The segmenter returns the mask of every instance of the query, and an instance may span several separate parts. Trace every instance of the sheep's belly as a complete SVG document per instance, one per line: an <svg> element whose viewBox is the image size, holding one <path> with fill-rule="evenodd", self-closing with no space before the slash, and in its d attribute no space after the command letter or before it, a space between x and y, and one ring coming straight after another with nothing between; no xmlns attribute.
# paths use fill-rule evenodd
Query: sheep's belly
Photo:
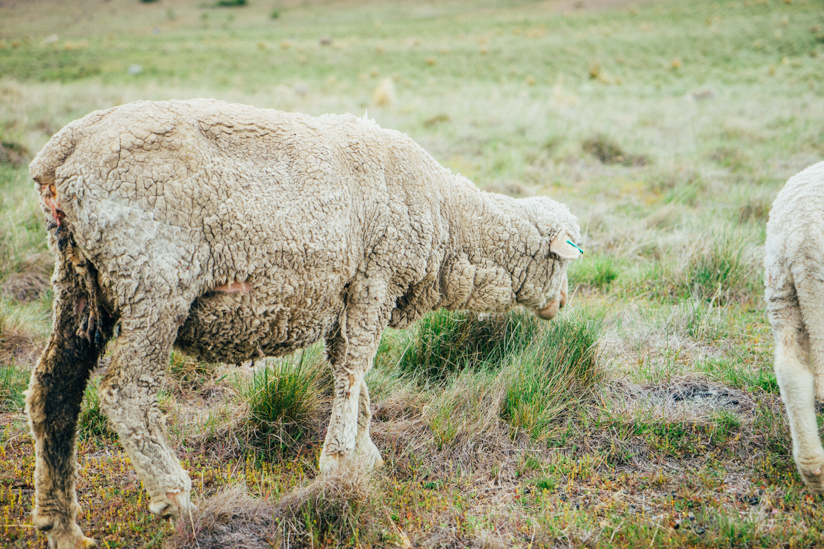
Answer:
<svg viewBox="0 0 824 549"><path fill-rule="evenodd" d="M175 346L185 353L210 362L238 363L252 358L283 356L310 345L327 335L333 327L339 308L329 303L315 304L311 307L287 307L278 304L262 305L245 295L207 294L194 302L187 319L178 332Z"/></svg>

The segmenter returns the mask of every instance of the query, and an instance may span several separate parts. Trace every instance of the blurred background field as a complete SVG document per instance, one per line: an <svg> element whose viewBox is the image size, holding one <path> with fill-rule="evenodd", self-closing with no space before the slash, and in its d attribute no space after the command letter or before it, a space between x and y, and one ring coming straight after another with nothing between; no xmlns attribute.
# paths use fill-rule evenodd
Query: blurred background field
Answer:
<svg viewBox="0 0 824 549"><path fill-rule="evenodd" d="M199 363L175 353L163 399L171 435L201 500L197 516L173 525L150 516L139 481L96 405L95 383L89 386L79 439L81 528L105 547L237 547L240 538L249 546L480 547L815 547L824 543L822 501L806 493L792 463L789 435L771 365L772 344L762 297L763 240L771 201L789 176L824 157L824 11L816 0L652 1L597 0L436 2L141 0L0 0L0 540L10 547L47 546L30 528L33 452L22 409L22 389L50 330L50 263L43 219L26 165L56 130L93 110L136 100L207 97L308 114L355 113L408 134L446 166L469 177L482 189L519 197L546 194L567 204L580 219L586 256L571 271L572 303L553 324L540 324L523 312L486 318L460 313L434 313L405 332L387 331L368 381L375 409L374 438L388 464L369 482L350 477L331 484L314 480L330 392L320 347L289 358L240 368Z"/></svg>

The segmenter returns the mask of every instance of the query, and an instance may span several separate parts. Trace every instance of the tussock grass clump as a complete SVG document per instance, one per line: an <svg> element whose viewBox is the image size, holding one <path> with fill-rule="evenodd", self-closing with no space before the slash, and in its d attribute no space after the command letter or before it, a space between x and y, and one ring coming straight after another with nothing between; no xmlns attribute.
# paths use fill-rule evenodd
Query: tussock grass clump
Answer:
<svg viewBox="0 0 824 549"><path fill-rule="evenodd" d="M501 417L511 424L513 437L522 429L534 439L545 441L552 436L551 424L574 403L582 401L588 390L604 375L597 358L597 345L601 329L600 321L585 317L578 313L569 313L554 320L542 334L537 343L515 358L510 368L510 379L502 406Z"/></svg>
<svg viewBox="0 0 824 549"><path fill-rule="evenodd" d="M620 164L626 166L645 166L648 162L647 156L637 155L627 153L616 143L604 134L597 134L581 143L583 151L597 158L603 164Z"/></svg>
<svg viewBox="0 0 824 549"><path fill-rule="evenodd" d="M331 384L330 375L321 354L319 345L307 349L297 355L276 361L253 373L250 381L240 384L239 393L249 407L248 421L257 443L268 448L278 447L283 449L296 447L312 434L319 430L320 417L324 404L328 398L327 389Z"/></svg>
<svg viewBox="0 0 824 549"><path fill-rule="evenodd" d="M356 545L361 531L363 537L368 539L371 524L382 519L374 507L376 502L370 477L354 464L331 475L321 475L306 487L283 496L275 508L275 515L280 518L278 537L281 542L287 539L294 540L293 545L308 547Z"/></svg>
<svg viewBox="0 0 824 549"><path fill-rule="evenodd" d="M760 274L760 266L749 252L750 246L749 240L743 232L734 230L730 227L721 227L721 229L713 232L705 239L698 239L697 246L687 262L684 283L691 295L700 299L713 300L719 303L726 303L732 301L751 301L754 295L759 295L763 292Z"/></svg>
<svg viewBox="0 0 824 549"><path fill-rule="evenodd" d="M506 358L523 350L540 331L540 321L528 312L522 311L483 316L473 313L440 310L426 316L418 322L408 349L400 359L399 366L402 372L416 376L422 383L431 382L439 383L467 368L476 369L482 365L493 366L501 364Z"/></svg>
<svg viewBox="0 0 824 549"><path fill-rule="evenodd" d="M207 500L199 502L191 518L184 515L176 525L176 529L171 539L167 540L167 547L212 549L230 547L240 549L254 549L271 546L266 539L271 535L273 519L272 515L273 507L271 501L255 499L249 496L242 486L233 485L225 488Z"/></svg>
<svg viewBox="0 0 824 549"><path fill-rule="evenodd" d="M207 500L199 502L190 519L184 515L166 546L172 548L214 549L218 548L305 547L361 546L358 541L368 541L378 530L374 523L381 520L381 515L370 505L375 499L369 477L354 467L342 469L339 474L320 476L304 487L285 494L277 503L268 498L260 499L251 497L243 487L235 485L225 488Z"/></svg>
<svg viewBox="0 0 824 549"><path fill-rule="evenodd" d="M45 334L43 330L48 328L45 322L46 314L35 305L24 307L16 307L13 302L0 299L0 364L8 364L14 362L18 364L34 363L45 340Z"/></svg>
<svg viewBox="0 0 824 549"><path fill-rule="evenodd" d="M764 292L761 277L761 262L752 239L752 235L740 228L725 224L707 232L696 234L677 255L674 250L667 252L660 259L635 270L620 283L630 293L641 295L651 299L672 300L695 299L709 301L717 305L724 305L728 303L755 304Z"/></svg>
<svg viewBox="0 0 824 549"><path fill-rule="evenodd" d="M27 386L29 377L29 373L25 370L19 367L13 362L0 365L0 411L22 411L24 404L23 392Z"/></svg>
<svg viewBox="0 0 824 549"><path fill-rule="evenodd" d="M481 438L497 424L503 400L506 394L506 382L500 375L488 370L477 372L465 369L453 379L445 390L428 403L424 412L424 416L435 437L435 442L439 450L464 440Z"/></svg>

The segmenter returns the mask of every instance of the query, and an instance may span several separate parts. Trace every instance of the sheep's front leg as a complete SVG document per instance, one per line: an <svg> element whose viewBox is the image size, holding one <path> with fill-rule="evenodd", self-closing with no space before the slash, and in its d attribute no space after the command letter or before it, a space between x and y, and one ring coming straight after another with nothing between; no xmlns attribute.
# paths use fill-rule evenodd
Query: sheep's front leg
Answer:
<svg viewBox="0 0 824 549"><path fill-rule="evenodd" d="M379 451L372 440L369 431L372 416L368 391L364 381L361 385L361 389L359 397L359 404L357 424L357 433L355 447L355 454L359 462L363 463L367 469L371 469L380 468L384 463Z"/></svg>
<svg viewBox="0 0 824 549"><path fill-rule="evenodd" d="M74 274L64 265L58 264L58 269L53 310L53 333L32 375L26 401L28 417L34 440L36 460L34 478L36 492L33 525L46 533L51 547L60 549L91 546L95 542L85 537L75 521L79 509L75 491L76 469L76 428L84 391L91 372L96 365L105 342L111 335L113 324L109 318L99 320L101 325L93 325L90 330L81 329L81 318L85 313L88 329L88 303Z"/></svg>
<svg viewBox="0 0 824 549"><path fill-rule="evenodd" d="M172 343L177 332L176 315L154 312L154 318L124 319L121 324L121 332L114 350L111 364L100 386L101 408L109 418L145 487L151 499L149 510L164 517L178 517L181 509L188 509L190 502L191 480L182 468L166 440L165 417L158 405L157 394L161 386Z"/></svg>
<svg viewBox="0 0 824 549"><path fill-rule="evenodd" d="M365 375L371 367L380 339L381 334L389 319L389 308L381 305L387 302L386 285L373 279L368 279L352 285L350 289L350 298L338 331L327 340L327 352L334 378L334 393L331 418L318 466L322 472L331 472L348 460L357 457L360 463L372 468L383 464L379 453L369 436L369 423L371 418L368 393L364 380Z"/></svg>

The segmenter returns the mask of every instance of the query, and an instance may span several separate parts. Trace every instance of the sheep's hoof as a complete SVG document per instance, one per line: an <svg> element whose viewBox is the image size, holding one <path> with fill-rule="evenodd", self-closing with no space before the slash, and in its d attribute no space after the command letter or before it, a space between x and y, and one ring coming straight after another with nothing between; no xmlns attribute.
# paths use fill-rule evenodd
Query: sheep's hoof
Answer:
<svg viewBox="0 0 824 549"><path fill-rule="evenodd" d="M358 452L357 462L368 471L379 469L383 466L384 462L379 451L375 445L371 440L367 440L363 445L363 446Z"/></svg>
<svg viewBox="0 0 824 549"><path fill-rule="evenodd" d="M337 453L333 454L331 453L327 453L324 448L321 453L319 460L319 471L323 474L329 474L338 470L345 460L344 455Z"/></svg>
<svg viewBox="0 0 824 549"><path fill-rule="evenodd" d="M810 456L800 457L795 460L802 479L809 490L816 494L824 494L824 453L820 454L819 453Z"/></svg>
<svg viewBox="0 0 824 549"><path fill-rule="evenodd" d="M94 540L84 536L80 528L72 521L68 524L58 517L54 516L35 514L33 521L33 526L46 534L51 549L87 549L96 545Z"/></svg>
<svg viewBox="0 0 824 549"><path fill-rule="evenodd" d="M323 450L319 459L319 469L322 474L327 474L334 473L344 466L354 470L369 471L382 467L384 462L377 448L371 440L367 440L362 447L356 450L353 456L347 456L342 453L327 453Z"/></svg>
<svg viewBox="0 0 824 549"><path fill-rule="evenodd" d="M193 506L190 501L190 496L189 492L168 492L163 496L153 498L149 508L150 512L158 515L162 518L171 518L175 520L179 518L181 514L190 511Z"/></svg>

